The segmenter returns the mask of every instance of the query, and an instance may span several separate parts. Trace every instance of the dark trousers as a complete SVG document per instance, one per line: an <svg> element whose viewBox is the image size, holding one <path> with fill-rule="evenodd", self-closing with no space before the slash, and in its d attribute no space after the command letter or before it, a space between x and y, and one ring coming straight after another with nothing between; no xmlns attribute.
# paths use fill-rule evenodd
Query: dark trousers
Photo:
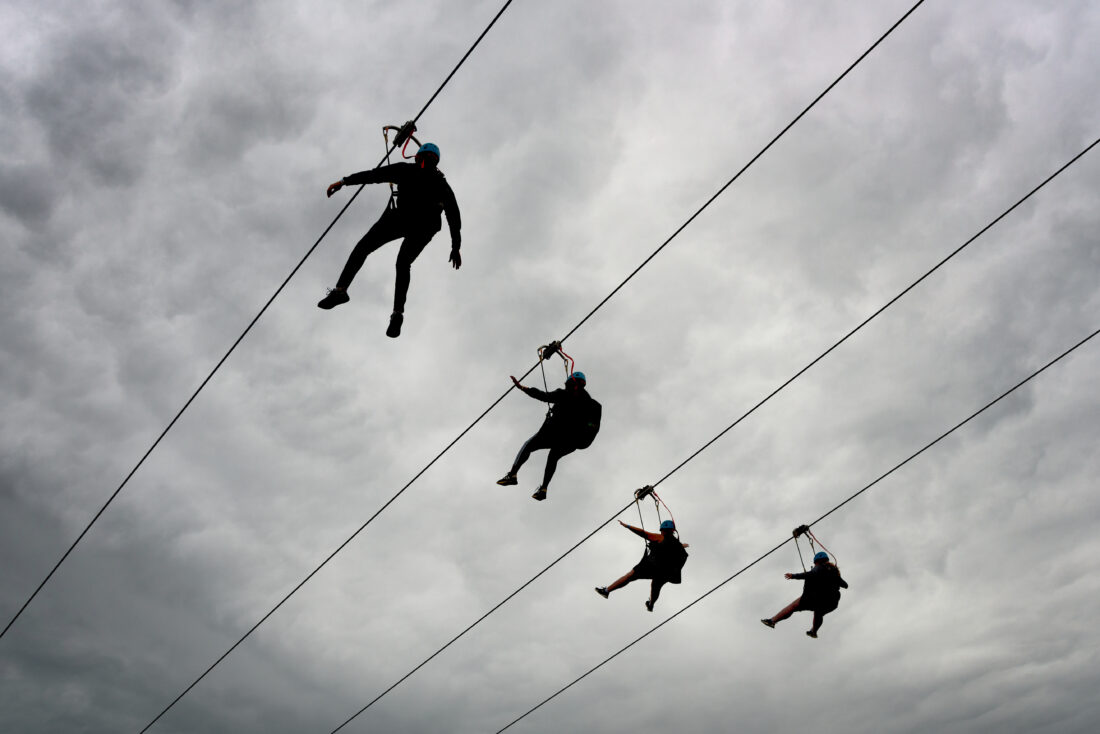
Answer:
<svg viewBox="0 0 1100 734"><path fill-rule="evenodd" d="M401 218L396 209L387 208L379 219L361 239L350 254L347 262L336 284L337 288L347 289L365 262L367 256L389 242L404 237L396 261L396 277L393 312L403 313L411 276L411 266L438 230L413 229Z"/></svg>
<svg viewBox="0 0 1100 734"><path fill-rule="evenodd" d="M523 465L527 461L534 450L549 449L543 478L542 487L547 488L556 470L557 463L560 458L576 450L575 446L564 441L558 433L544 424L537 433L524 443L514 462L511 473L516 474Z"/></svg>

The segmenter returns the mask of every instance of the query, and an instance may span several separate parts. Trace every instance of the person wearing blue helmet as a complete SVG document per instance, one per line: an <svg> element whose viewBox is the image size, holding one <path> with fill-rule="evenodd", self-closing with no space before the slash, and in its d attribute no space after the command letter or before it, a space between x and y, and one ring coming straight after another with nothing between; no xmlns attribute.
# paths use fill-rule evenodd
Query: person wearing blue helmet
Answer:
<svg viewBox="0 0 1100 734"><path fill-rule="evenodd" d="M461 265L461 223L459 209L453 192L438 165L440 158L439 147L432 143L426 143L419 148L414 163L401 162L346 176L328 187L326 195L331 196L344 186L374 183L390 183L398 185L398 189L380 218L354 247L335 286L317 305L326 311L349 301L348 288L370 254L389 242L404 237L397 258L393 313L386 334L394 338L400 335L412 264L442 226L441 213L446 214L451 240L450 262L456 271Z"/></svg>
<svg viewBox="0 0 1100 734"><path fill-rule="evenodd" d="M496 483L503 486L518 484L518 472L534 450L549 449L541 486L533 493L532 498L540 501L546 499L548 486L555 472L559 459L578 449L588 448L599 429L602 412L601 405L586 392L586 378L583 372L575 371L570 374L565 383L565 387L549 392L532 387L524 387L514 376L510 377L517 388L532 398L549 403L551 407L542 425L536 433L524 443L516 457L510 471Z"/></svg>
<svg viewBox="0 0 1100 734"><path fill-rule="evenodd" d="M823 622L824 615L836 609L839 603L841 588L847 589L848 585L841 576L838 567L831 562L827 553L820 551L815 554L811 570L803 573L784 573L785 579L804 580L803 594L773 617L760 620L765 625L774 629L775 624L788 618L798 611L812 611L814 615L811 629L805 633L812 638L817 638L817 633Z"/></svg>
<svg viewBox="0 0 1100 734"><path fill-rule="evenodd" d="M689 545L681 543L677 535L675 524L673 520L664 520L661 524L659 533L648 532L643 529L629 525L620 521L620 525L645 539L647 546L644 556L630 571L606 587L596 587L595 591L605 598L613 591L639 579L651 579L650 597L645 603L646 610L652 612L660 593L661 587L666 583L681 584L681 570L686 562L688 555L685 549Z"/></svg>

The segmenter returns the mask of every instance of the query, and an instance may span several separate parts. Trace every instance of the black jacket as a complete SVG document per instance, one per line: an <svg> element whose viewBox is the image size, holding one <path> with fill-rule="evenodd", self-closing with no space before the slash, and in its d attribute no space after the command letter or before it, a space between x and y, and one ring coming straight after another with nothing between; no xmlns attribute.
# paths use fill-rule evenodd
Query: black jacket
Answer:
<svg viewBox="0 0 1100 734"><path fill-rule="evenodd" d="M816 565L807 572L792 574L792 578L804 580L804 584L802 596L802 606L809 609L822 608L836 608L840 598L840 588L848 588L848 584L842 579L836 566L831 564Z"/></svg>
<svg viewBox="0 0 1100 734"><path fill-rule="evenodd" d="M355 185L371 183L393 183L397 185L398 213L408 224L410 228L429 230L434 233L441 229L441 211L446 213L453 249L459 249L461 245L461 223L460 214L454 194L442 172L435 168L423 168L413 163L396 163L343 177L344 185Z"/></svg>
<svg viewBox="0 0 1100 734"><path fill-rule="evenodd" d="M646 540L650 559L662 576L668 581L675 584L681 583L681 569L685 565L688 555L682 543L674 535L668 534L663 537L660 542Z"/></svg>
<svg viewBox="0 0 1100 734"><path fill-rule="evenodd" d="M575 429L584 424L590 412L587 403L593 400L584 388L576 390L561 388L548 392L532 387L525 387L524 391L527 395L544 402L550 403L554 406L552 415L548 420L549 427L556 430L570 430Z"/></svg>

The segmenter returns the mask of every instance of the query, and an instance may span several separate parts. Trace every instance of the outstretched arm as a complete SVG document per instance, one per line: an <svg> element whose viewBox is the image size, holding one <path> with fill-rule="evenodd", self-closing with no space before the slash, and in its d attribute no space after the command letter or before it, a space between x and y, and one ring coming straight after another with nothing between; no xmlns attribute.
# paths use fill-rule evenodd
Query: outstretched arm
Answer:
<svg viewBox="0 0 1100 734"><path fill-rule="evenodd" d="M516 387L527 395L539 400L552 403L557 401L558 397L557 393L565 391L558 390L548 393L537 388L524 386L513 376L510 377Z"/></svg>
<svg viewBox="0 0 1100 734"><path fill-rule="evenodd" d="M639 536L651 541L660 542L663 537L660 533L651 533L637 527L625 523L620 520L620 525Z"/></svg>
<svg viewBox="0 0 1100 734"><path fill-rule="evenodd" d="M352 174L343 178L339 181L330 184L326 195L330 197L345 185L355 185L373 183L400 183L401 173L403 169L398 166L401 164L393 164Z"/></svg>

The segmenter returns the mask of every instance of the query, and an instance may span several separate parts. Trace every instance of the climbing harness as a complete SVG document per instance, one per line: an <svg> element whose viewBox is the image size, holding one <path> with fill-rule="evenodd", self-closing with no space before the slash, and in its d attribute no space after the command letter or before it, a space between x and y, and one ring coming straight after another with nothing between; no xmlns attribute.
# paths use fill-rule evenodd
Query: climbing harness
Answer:
<svg viewBox="0 0 1100 734"><path fill-rule="evenodd" d="M674 566L674 571L668 579L673 583L680 583L679 576L679 570L683 568L688 556L681 539L673 516L669 508L655 491L653 486L649 485L634 491L635 503L639 516L642 531L645 532L644 521L641 508L641 504L647 497L653 500L658 520L658 528L662 528L667 525L671 525L674 535L675 544L673 548L666 548L665 545L674 545L663 541L652 541L648 537L644 538L646 548L643 557L643 561L649 560L668 569ZM663 505L669 519L662 520L661 509Z"/></svg>
<svg viewBox="0 0 1100 734"><path fill-rule="evenodd" d="M394 139L394 148L400 147L403 159L415 158L415 154L407 156L406 151L409 141L415 142L418 148L422 145L413 134L417 129L413 121L409 120L400 127L392 125L384 125L382 129L385 143L387 165L390 164L390 148L389 134L391 130L396 132ZM394 185L391 181L390 185L390 198L388 208L397 209L397 193Z"/></svg>
<svg viewBox="0 0 1100 734"><path fill-rule="evenodd" d="M658 521L658 528L662 521L661 507L663 506L670 520L675 524L675 519L670 509L655 491L653 486L648 485L634 491L634 495L635 499L634 503L638 512L642 530L645 530L641 506L642 501L648 497L653 499Z"/></svg>
<svg viewBox="0 0 1100 734"><path fill-rule="evenodd" d="M811 558L817 551L817 547L819 547L828 554L833 563L839 567L836 556L827 548L816 537L810 529L808 525L800 525L791 532L795 541L795 545L804 572L807 571L800 549L798 540L800 536L805 535L810 547Z"/></svg>
<svg viewBox="0 0 1100 734"><path fill-rule="evenodd" d="M549 392L544 363L556 354L562 358L567 381L572 372L575 362L572 357L563 351L561 345L560 341L554 340L550 344L538 347L539 364L544 385L544 391ZM553 409L553 404L548 404L546 416L548 418L552 415Z"/></svg>

